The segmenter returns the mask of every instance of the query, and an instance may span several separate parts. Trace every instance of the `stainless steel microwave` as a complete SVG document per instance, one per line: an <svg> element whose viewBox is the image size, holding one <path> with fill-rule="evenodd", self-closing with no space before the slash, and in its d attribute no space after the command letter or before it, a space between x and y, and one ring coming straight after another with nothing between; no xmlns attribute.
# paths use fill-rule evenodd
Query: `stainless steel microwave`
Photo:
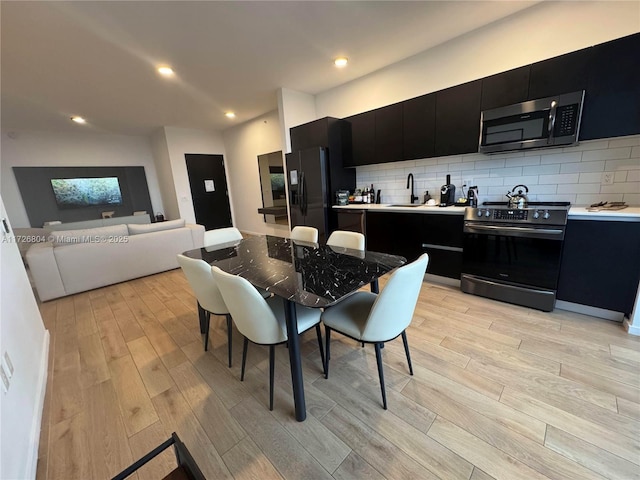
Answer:
<svg viewBox="0 0 640 480"><path fill-rule="evenodd" d="M481 124L479 148L479 152L487 153L565 145L577 144L584 97L584 90L551 97L544 98L484 111L481 114Z"/></svg>

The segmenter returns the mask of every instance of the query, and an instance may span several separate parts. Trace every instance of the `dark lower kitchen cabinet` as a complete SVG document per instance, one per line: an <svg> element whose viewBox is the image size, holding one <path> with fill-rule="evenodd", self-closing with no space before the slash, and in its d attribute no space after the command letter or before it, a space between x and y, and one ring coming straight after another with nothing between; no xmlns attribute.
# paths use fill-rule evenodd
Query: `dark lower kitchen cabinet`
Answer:
<svg viewBox="0 0 640 480"><path fill-rule="evenodd" d="M403 160L403 111L401 102L381 108L375 110L375 163L384 163Z"/></svg>
<svg viewBox="0 0 640 480"><path fill-rule="evenodd" d="M378 212L368 211L366 217L366 233L368 250L405 256L408 261L413 261L423 253L428 253L430 258L427 273L456 279L460 278L462 265L463 221L463 215L427 214L421 214L390 212Z"/></svg>
<svg viewBox="0 0 640 480"><path fill-rule="evenodd" d="M586 90L580 134L580 139L584 140L636 134L640 133L640 33L593 47L591 66Z"/></svg>
<svg viewBox="0 0 640 480"><path fill-rule="evenodd" d="M557 296L559 300L630 314L632 310L640 277L640 222L629 222L582 220L569 220L566 231Z"/></svg>
<svg viewBox="0 0 640 480"><path fill-rule="evenodd" d="M464 219L463 215L433 214L423 214L423 220L421 236L421 246L424 252L428 253L430 258L427 273L456 279L460 279L462 269L463 233Z"/></svg>
<svg viewBox="0 0 640 480"><path fill-rule="evenodd" d="M352 231L364 234L366 233L365 226L365 211L363 210L343 209L345 210L336 210L337 220L337 229L340 230Z"/></svg>
<svg viewBox="0 0 640 480"><path fill-rule="evenodd" d="M435 148L435 156L442 156L478 152L480 125L480 111L482 80L477 80L436 92Z"/></svg>
<svg viewBox="0 0 640 480"><path fill-rule="evenodd" d="M366 238L368 250L404 256L409 262L415 260L422 252L421 244L419 236L422 229L422 215L418 214L395 212L378 212L368 211L366 217Z"/></svg>
<svg viewBox="0 0 640 480"><path fill-rule="evenodd" d="M344 118L351 125L352 155L349 162L345 162L345 166L360 166L375 163L375 128L376 122L375 111L371 111Z"/></svg>
<svg viewBox="0 0 640 480"><path fill-rule="evenodd" d="M432 93L411 99L402 103L403 113L403 121L402 125L403 131L403 158L407 160L428 158L434 156L435 148L435 120L436 94Z"/></svg>
<svg viewBox="0 0 640 480"><path fill-rule="evenodd" d="M482 87L481 110L486 110L523 102L527 100L529 87L530 65L518 68L487 77L482 79Z"/></svg>

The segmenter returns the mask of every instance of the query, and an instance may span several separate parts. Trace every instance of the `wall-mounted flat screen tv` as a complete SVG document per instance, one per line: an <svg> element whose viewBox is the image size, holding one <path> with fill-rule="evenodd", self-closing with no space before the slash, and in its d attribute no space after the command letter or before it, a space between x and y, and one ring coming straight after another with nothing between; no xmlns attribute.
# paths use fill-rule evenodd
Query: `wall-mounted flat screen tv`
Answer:
<svg viewBox="0 0 640 480"><path fill-rule="evenodd" d="M108 205L118 205L122 204L122 195L117 177L101 177L97 178L80 178L58 179L51 179L51 183L57 204L61 208L71 208L95 206Z"/></svg>

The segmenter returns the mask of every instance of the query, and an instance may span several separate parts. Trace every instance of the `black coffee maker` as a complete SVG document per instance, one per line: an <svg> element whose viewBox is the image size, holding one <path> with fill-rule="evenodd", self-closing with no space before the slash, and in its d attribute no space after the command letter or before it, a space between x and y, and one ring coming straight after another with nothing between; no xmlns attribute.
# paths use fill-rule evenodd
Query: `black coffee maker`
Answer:
<svg viewBox="0 0 640 480"><path fill-rule="evenodd" d="M441 186L440 193L440 207L444 207L452 205L455 203L455 189L456 189L455 185L451 184L449 173L446 177L446 184Z"/></svg>

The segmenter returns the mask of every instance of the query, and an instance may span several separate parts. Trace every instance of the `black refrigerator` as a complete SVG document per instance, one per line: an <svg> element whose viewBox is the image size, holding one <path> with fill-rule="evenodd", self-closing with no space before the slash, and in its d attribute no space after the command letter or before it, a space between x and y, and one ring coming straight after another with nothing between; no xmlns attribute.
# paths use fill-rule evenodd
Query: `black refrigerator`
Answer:
<svg viewBox="0 0 640 480"><path fill-rule="evenodd" d="M299 225L315 227L319 233L319 243L324 244L331 232L337 228L337 214L331 208L335 201L335 191L342 189L353 190L355 185L355 171L351 169L343 169L341 158L331 159L329 149L322 147L314 147L293 152L286 155L287 178L289 191L289 205L291 228Z"/></svg>

